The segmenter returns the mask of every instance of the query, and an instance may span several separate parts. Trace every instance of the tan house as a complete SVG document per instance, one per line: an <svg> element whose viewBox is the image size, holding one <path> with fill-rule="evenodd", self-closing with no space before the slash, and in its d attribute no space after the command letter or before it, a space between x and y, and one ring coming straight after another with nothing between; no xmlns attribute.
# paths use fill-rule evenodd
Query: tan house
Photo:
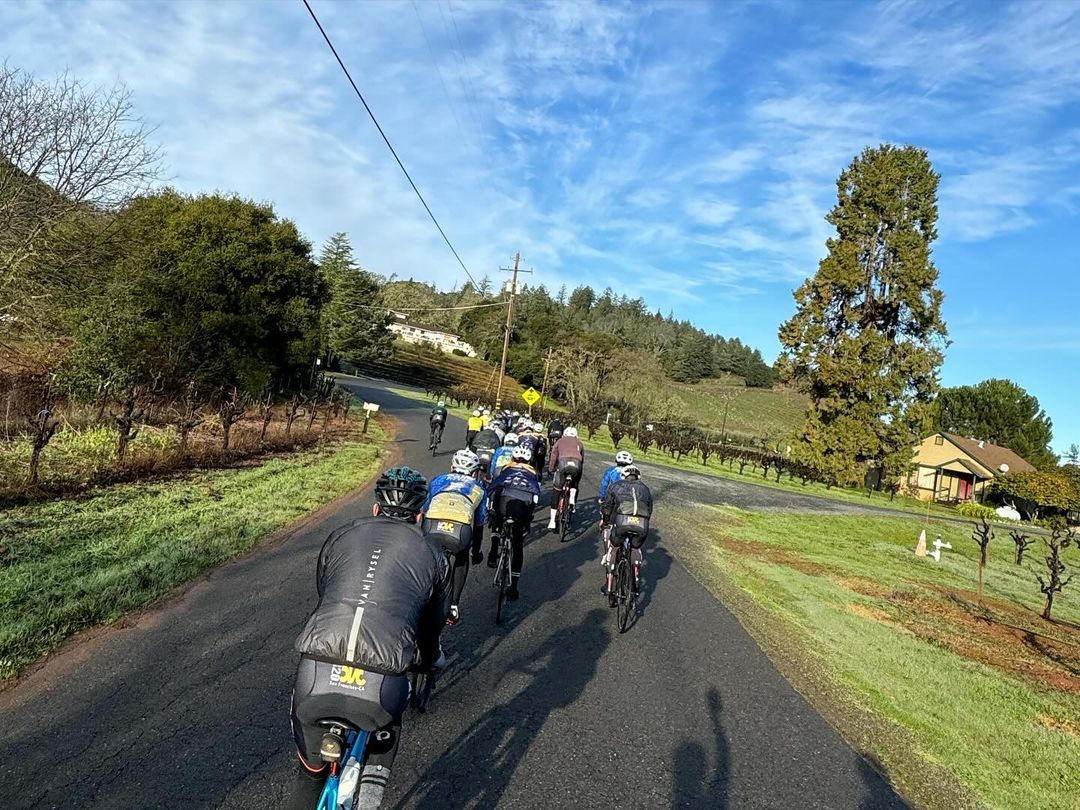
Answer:
<svg viewBox="0 0 1080 810"><path fill-rule="evenodd" d="M947 502L965 502L981 500L989 483L997 476L1010 472L1030 471L1036 469L1012 450L983 441L943 432L928 436L918 447L913 461L916 465L907 479L908 488L920 499Z"/></svg>

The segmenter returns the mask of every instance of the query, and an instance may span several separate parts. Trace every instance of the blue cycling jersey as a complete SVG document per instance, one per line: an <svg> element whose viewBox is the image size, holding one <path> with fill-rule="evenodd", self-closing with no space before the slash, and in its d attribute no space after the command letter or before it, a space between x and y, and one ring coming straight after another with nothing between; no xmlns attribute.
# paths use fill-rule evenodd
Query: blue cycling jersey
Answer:
<svg viewBox="0 0 1080 810"><path fill-rule="evenodd" d="M613 465L606 470L599 487L599 495L600 499L604 499L608 488L616 481L622 480L621 469L618 465Z"/></svg>
<svg viewBox="0 0 1080 810"><path fill-rule="evenodd" d="M486 521L487 498L485 488L471 476L458 473L448 473L436 477L429 485L429 492L423 508L424 513L429 511L433 499L439 494L445 492L454 492L459 494L474 505L473 525L478 526L484 525Z"/></svg>

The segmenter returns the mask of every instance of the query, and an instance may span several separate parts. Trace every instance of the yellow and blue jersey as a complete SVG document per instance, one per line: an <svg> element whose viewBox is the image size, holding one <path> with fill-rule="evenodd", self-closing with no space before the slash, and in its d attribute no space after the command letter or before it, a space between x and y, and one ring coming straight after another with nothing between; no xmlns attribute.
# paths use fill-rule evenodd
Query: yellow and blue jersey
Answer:
<svg viewBox="0 0 1080 810"><path fill-rule="evenodd" d="M470 476L457 473L447 473L437 477L430 483L428 496L423 509L426 518L433 520L447 520L481 527L486 521L486 492L483 486Z"/></svg>

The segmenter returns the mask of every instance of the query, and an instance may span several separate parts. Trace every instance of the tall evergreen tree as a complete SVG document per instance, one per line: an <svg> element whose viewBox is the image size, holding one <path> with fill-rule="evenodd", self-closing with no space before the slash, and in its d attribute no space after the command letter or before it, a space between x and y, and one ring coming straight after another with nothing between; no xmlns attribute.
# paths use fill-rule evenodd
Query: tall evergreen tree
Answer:
<svg viewBox="0 0 1080 810"><path fill-rule="evenodd" d="M379 301L379 284L373 275L361 269L354 261L352 248L346 233L340 232L330 238L324 246L319 259L319 265L329 288L329 300L323 310L323 326L325 338L332 353L350 363L356 364L390 354L393 336L386 327L389 319L385 310L373 308Z"/></svg>
<svg viewBox="0 0 1080 810"><path fill-rule="evenodd" d="M933 170L925 150L910 146L899 148L888 144L864 150L838 178L838 202L826 218L837 230L827 243L828 252L815 274L795 292L796 314L780 328L779 337L784 350L780 366L786 378L803 387L812 399L799 453L842 484L861 480L860 462L871 461L884 466L889 476L899 475L910 462L912 448L925 421L927 405L935 394L947 331L941 315L942 292L937 288L938 272L931 259L931 245L936 236L938 176Z"/></svg>

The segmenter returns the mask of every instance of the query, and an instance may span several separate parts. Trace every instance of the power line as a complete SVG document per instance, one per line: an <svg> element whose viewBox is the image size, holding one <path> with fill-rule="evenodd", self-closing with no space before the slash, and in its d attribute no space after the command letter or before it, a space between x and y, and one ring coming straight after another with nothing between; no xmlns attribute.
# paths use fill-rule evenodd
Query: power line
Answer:
<svg viewBox="0 0 1080 810"><path fill-rule="evenodd" d="M445 242L475 288L480 288L452 244L405 167L363 96L318 18L307 0L302 0L305 6L346 77L377 129L429 216Z"/></svg>

